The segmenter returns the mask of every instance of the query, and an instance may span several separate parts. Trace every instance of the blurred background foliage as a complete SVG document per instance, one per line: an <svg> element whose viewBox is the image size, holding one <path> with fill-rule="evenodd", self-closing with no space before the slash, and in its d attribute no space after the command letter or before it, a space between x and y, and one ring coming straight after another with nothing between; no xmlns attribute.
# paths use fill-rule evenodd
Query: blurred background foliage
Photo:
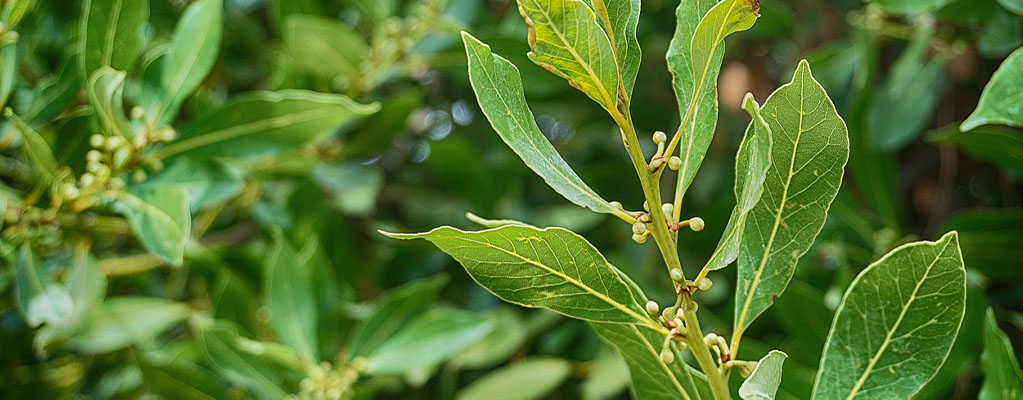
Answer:
<svg viewBox="0 0 1023 400"><path fill-rule="evenodd" d="M396 242L375 231L419 231L446 224L472 228L464 213L566 227L580 233L663 304L672 294L653 247L632 243L628 226L570 205L530 172L503 144L480 113L468 83L458 30L467 29L517 65L540 128L581 176L605 197L638 209L641 193L612 122L578 92L527 60L526 28L512 0L202 0L224 10L210 69L177 112L153 122L152 84L191 2L184 0L36 0L4 0L0 38L0 101L13 111L0 120L3 227L0 247L0 398L279 398L291 393L304 398L513 399L568 398L605 399L625 397L628 374L623 362L581 323L548 312L509 307L474 283L455 262L425 243ZM733 156L749 118L738 108L747 90L762 101L806 57L849 125L852 150L845 181L824 229L770 315L752 326L741 359L756 359L773 347L789 353L780 398L807 398L838 297L860 270L896 245L958 229L968 272L967 316L949 360L919 397L938 399L973 398L977 395L984 309L991 305L1019 354L1023 347L1023 131L991 125L963 135L958 124L975 108L982 88L1006 55L1023 45L1023 10L1011 0L769 0L753 29L730 38L719 83L722 116L711 148L682 213L704 218L707 229L679 235L683 266L702 265L714 247L732 209ZM189 151L174 157L171 144L155 143L139 152L140 164L130 171L128 192L167 183L186 188L191 229L182 262L160 256L146 240L134 238L131 217L117 205L54 210L58 191L39 184L33 130L71 181L89 170L90 136L103 130L102 106L88 96L89 75L79 63L86 3L97 8L144 4L148 10L138 33L138 56L115 68L127 71L122 109L135 129L192 127L245 92L296 90L346 96L380 110L349 121L312 141L233 143L211 158ZM675 0L644 0L638 35L644 52L632 113L640 131L673 131L679 122L664 55L673 31ZM727 330L732 279L720 277L700 301L705 332ZM19 304L29 277L56 303L48 313ZM132 40L118 41L114 54L131 53ZM237 115L274 111L242 106ZM197 30L183 35L203 42Z"/></svg>

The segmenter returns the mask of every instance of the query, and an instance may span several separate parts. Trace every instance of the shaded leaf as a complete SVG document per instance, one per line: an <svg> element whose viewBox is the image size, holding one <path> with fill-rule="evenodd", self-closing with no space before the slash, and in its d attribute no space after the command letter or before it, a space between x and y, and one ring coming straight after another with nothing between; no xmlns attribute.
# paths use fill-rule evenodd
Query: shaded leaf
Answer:
<svg viewBox="0 0 1023 400"><path fill-rule="evenodd" d="M930 12L935 11L952 2L954 0L873 0L882 6L884 10L892 13L910 15Z"/></svg>
<svg viewBox="0 0 1023 400"><path fill-rule="evenodd" d="M956 232L950 232L936 242L918 242L900 246L869 266L860 273L846 292L836 314L823 355L813 391L813 399L858 398L882 399L910 398L932 378L945 360L956 337L965 309L965 272Z"/></svg>
<svg viewBox="0 0 1023 400"><path fill-rule="evenodd" d="M432 306L441 288L448 282L447 274L439 274L432 277L411 282L393 290L381 298L373 312L356 326L348 349L354 357L371 353L413 319L427 310Z"/></svg>
<svg viewBox="0 0 1023 400"><path fill-rule="evenodd" d="M218 322L200 329L196 336L196 341L206 360L216 371L228 381L249 391L254 397L267 400L285 398L286 394L277 382L277 378L269 366L257 357L239 350L236 343L240 338L236 328L226 323Z"/></svg>
<svg viewBox="0 0 1023 400"><path fill-rule="evenodd" d="M969 117L960 126L961 131L969 131L983 125L992 124L999 124L1019 127L1023 127L1023 77L1023 47L1016 50L1006 58L987 84L982 93L977 107Z"/></svg>
<svg viewBox="0 0 1023 400"><path fill-rule="evenodd" d="M774 400L782 379L782 369L784 361L788 356L783 352L776 350L772 350L760 360L755 368L747 379L742 384L739 389L739 396L745 400Z"/></svg>
<svg viewBox="0 0 1023 400"><path fill-rule="evenodd" d="M626 98L631 98L642 56L636 33L640 15L641 0L585 0L592 8L600 25L607 36L613 49L619 73L620 83L624 91Z"/></svg>
<svg viewBox="0 0 1023 400"><path fill-rule="evenodd" d="M931 142L957 146L965 153L971 157L990 162L1010 175L1017 180L1023 179L1023 132L1011 128L996 126L986 126L977 128L968 132L961 132L957 126L950 126L930 132L927 136L927 140Z"/></svg>
<svg viewBox="0 0 1023 400"><path fill-rule="evenodd" d="M68 290L62 285L53 281L52 277L48 271L44 271L28 244L23 244L20 249L16 265L15 286L17 307L30 328L37 327L45 323L60 327L68 325L73 318L74 302Z"/></svg>
<svg viewBox="0 0 1023 400"><path fill-rule="evenodd" d="M134 133L124 113L122 97L126 79L126 72L118 71L105 67L101 67L89 77L86 89L86 93L90 103L95 111L96 116L107 135L119 135L130 140L134 137Z"/></svg>
<svg viewBox="0 0 1023 400"><path fill-rule="evenodd" d="M50 146L41 135L29 126L9 108L4 110L4 116L13 122L14 127L16 127L21 134L22 140L22 148L25 155L34 168L34 172L38 172L42 179L40 183L45 185L51 182L55 179L59 165L56 160Z"/></svg>
<svg viewBox="0 0 1023 400"><path fill-rule="evenodd" d="M587 376L580 386L580 397L584 400L605 400L617 398L627 390L630 382L628 365L618 352L608 349L604 349L590 362Z"/></svg>
<svg viewBox="0 0 1023 400"><path fill-rule="evenodd" d="M356 216L367 216L376 211L377 198L384 183L384 172L377 166L352 163L331 164L317 163L310 172L311 177L323 188L327 190L335 206L344 214Z"/></svg>
<svg viewBox="0 0 1023 400"><path fill-rule="evenodd" d="M422 368L429 368L436 365L480 339L492 328L487 320L475 314L464 311L452 309L439 308L429 310L410 322L389 339L367 355L366 374L377 375L403 374Z"/></svg>
<svg viewBox="0 0 1023 400"><path fill-rule="evenodd" d="M226 385L214 376L207 369L187 361L175 359L157 361L148 359L139 362L139 370L150 389L155 394L164 398L172 398L205 399L212 400L225 398L228 393Z"/></svg>
<svg viewBox="0 0 1023 400"><path fill-rule="evenodd" d="M313 363L319 362L317 336L317 303L311 286L310 261L311 253L305 252L299 254L279 229L273 231L271 236L272 242L264 263L263 293L269 312L269 322L280 342L292 347L308 362Z"/></svg>
<svg viewBox="0 0 1023 400"><path fill-rule="evenodd" d="M242 191L244 183L239 173L231 168L225 163L218 160L196 160L188 158L177 158L164 171L152 177L139 187L145 187L165 185L172 185L182 187L187 194L190 211L197 212L230 199Z"/></svg>
<svg viewBox="0 0 1023 400"><path fill-rule="evenodd" d="M189 211L188 196L184 189L175 185L155 185L144 187L134 188L128 191L119 192L113 206L114 210L121 214L127 219L140 243L148 250L159 257L168 264L178 266L182 264L185 246L189 238L191 227L191 216Z"/></svg>
<svg viewBox="0 0 1023 400"><path fill-rule="evenodd" d="M223 7L222 0L200 0L191 4L184 12L178 22L171 40L169 53L164 57L160 81L164 94L158 115L155 119L158 125L168 124L173 121L182 103L199 85L205 78L215 63L220 49Z"/></svg>
<svg viewBox="0 0 1023 400"><path fill-rule="evenodd" d="M984 345L981 357L981 368L984 374L984 380L978 398L982 400L1013 399L1023 397L1023 376L1011 342L1004 332L999 328L993 311L989 308L986 313L984 328Z"/></svg>
<svg viewBox="0 0 1023 400"><path fill-rule="evenodd" d="M105 353L129 346L152 342L161 333L183 320L191 314L190 308L184 304L160 298L123 296L109 298L92 311L82 330L74 335L69 342L72 348L85 353Z"/></svg>
<svg viewBox="0 0 1023 400"><path fill-rule="evenodd" d="M117 70L128 71L133 66L143 47L142 27L147 22L149 14L149 0L85 0L83 9L79 36L79 56L81 60L82 76L88 77L102 67L107 66Z"/></svg>
<svg viewBox="0 0 1023 400"><path fill-rule="evenodd" d="M0 46L0 110L4 109L7 102L14 88L15 83L18 79L18 48L17 43L13 43Z"/></svg>
<svg viewBox="0 0 1023 400"><path fill-rule="evenodd" d="M291 15L285 19L283 35L286 50L298 64L303 69L322 78L331 79L342 77L350 84L358 85L363 77L363 64L369 54L369 49L363 37L355 31L336 20L310 15Z"/></svg>
<svg viewBox="0 0 1023 400"><path fill-rule="evenodd" d="M572 369L572 363L564 359L535 357L496 370L474 381L460 391L455 398L459 400L538 400L544 398L560 385L570 376Z"/></svg>
<svg viewBox="0 0 1023 400"><path fill-rule="evenodd" d="M683 362L681 354L674 349L676 361L671 365L666 365L660 360L659 355L664 339L664 335L648 328L631 324L599 323L589 323L604 341L618 350L628 365L632 383L631 388L632 395L636 398L646 400L709 399L713 397L705 376Z"/></svg>
<svg viewBox="0 0 1023 400"><path fill-rule="evenodd" d="M496 310L488 316L489 323L496 329L491 329L489 333L481 339L463 350L449 361L450 365L459 368L479 369L492 367L497 364L508 359L524 345L529 336L529 332L525 323L515 310L505 307Z"/></svg>

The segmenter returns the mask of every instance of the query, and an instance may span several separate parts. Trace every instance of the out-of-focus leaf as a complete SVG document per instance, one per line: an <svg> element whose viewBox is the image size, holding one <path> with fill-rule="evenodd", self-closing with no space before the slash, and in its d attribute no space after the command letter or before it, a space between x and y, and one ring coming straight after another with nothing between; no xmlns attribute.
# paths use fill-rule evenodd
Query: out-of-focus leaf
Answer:
<svg viewBox="0 0 1023 400"><path fill-rule="evenodd" d="M519 74L515 66L503 58L491 52L490 47L463 31L462 36L469 62L469 77L481 108L495 130L506 144L520 157L527 166L539 175L557 192L573 203L597 212L612 214L620 213L582 181L560 155L539 129L526 103Z"/></svg>
<svg viewBox="0 0 1023 400"><path fill-rule="evenodd" d="M748 378L744 380L738 391L740 397L745 400L774 400L782 379L782 369L784 361L788 356L783 352L776 350L772 350L760 360Z"/></svg>
<svg viewBox="0 0 1023 400"><path fill-rule="evenodd" d="M772 136L771 129L761 114L760 106L749 92L743 102L744 109L751 115L752 119L737 153L736 162L736 177L734 188L737 204L733 210L721 239L704 269L715 270L723 268L732 263L738 256L739 247L748 214L760 199L771 162L771 148Z"/></svg>
<svg viewBox="0 0 1023 400"><path fill-rule="evenodd" d="M420 107L423 102L423 93L417 88L411 88L381 100L382 105L379 112L367 118L366 123L348 133L341 149L340 159L374 157L388 148L393 144L395 138L407 130L407 122L414 111Z"/></svg>
<svg viewBox="0 0 1023 400"><path fill-rule="evenodd" d="M1023 16L1023 5L1013 0L998 0L998 3L1007 9L1011 11L1016 14Z"/></svg>
<svg viewBox="0 0 1023 400"><path fill-rule="evenodd" d="M459 310L439 308L430 310L410 322L389 339L367 355L366 373L370 375L383 375L402 374L420 368L436 365L480 339L492 328L487 320L475 314Z"/></svg>
<svg viewBox="0 0 1023 400"><path fill-rule="evenodd" d="M1023 47L1009 55L994 74L982 93L977 107L969 117L960 126L961 131L969 131L983 125L992 124L1008 125L1023 128L1023 74Z"/></svg>
<svg viewBox="0 0 1023 400"><path fill-rule="evenodd" d="M950 232L936 242L918 242L900 246L863 270L847 291L837 311L821 361L813 393L813 399L855 398L911 398L936 373L948 355L963 318L965 306L965 271L956 232Z"/></svg>
<svg viewBox="0 0 1023 400"><path fill-rule="evenodd" d="M717 123L717 79L724 51L723 41L727 35L751 28L758 16L759 0L724 0L718 3L712 0L681 1L676 13L676 29L667 53L668 66L673 78L673 86L678 104L681 123L678 133L672 137L668 147L674 149L677 145L682 164L678 172L675 196L676 200L682 198L688 189L707 152ZM678 219L680 210L674 210L673 218Z"/></svg>
<svg viewBox="0 0 1023 400"><path fill-rule="evenodd" d="M641 51L636 34L641 8L641 0L586 0L593 10L601 27L606 34L613 49L620 76L620 83L624 91L626 98L631 98L642 57Z"/></svg>
<svg viewBox="0 0 1023 400"><path fill-rule="evenodd" d="M74 301L66 288L58 283L54 282L49 272L43 270L39 261L32 252L31 247L27 244L23 244L20 249L16 267L15 289L17 307L29 327L37 327L45 323L63 327L68 324L72 318L74 310Z"/></svg>
<svg viewBox="0 0 1023 400"><path fill-rule="evenodd" d="M170 265L180 266L183 261L184 249L189 238L191 227L191 218L187 193L178 185L154 185L152 186L135 188L129 191L119 192L113 208L127 219L140 243L148 250Z"/></svg>
<svg viewBox="0 0 1023 400"><path fill-rule="evenodd" d="M981 400L1016 399L1023 395L1023 373L1015 356L1012 344L1003 331L999 328L993 311L989 308L986 314L984 333L984 345L981 357L981 367L984 373L984 382L978 397Z"/></svg>
<svg viewBox="0 0 1023 400"><path fill-rule="evenodd" d="M367 18L374 23L378 23L385 20L394 14L396 7L396 0L354 0L353 3L362 13Z"/></svg>
<svg viewBox="0 0 1023 400"><path fill-rule="evenodd" d="M91 255L84 250L76 249L69 274L65 279L65 287L73 303L73 309L65 324L50 324L42 326L33 339L33 344L37 351L43 353L49 345L55 342L68 339L82 326L86 323L87 317L97 304L101 304L106 291L107 283L106 277L99 269Z"/></svg>
<svg viewBox="0 0 1023 400"><path fill-rule="evenodd" d="M559 386L570 376L572 369L572 364L566 360L554 358L543 358L537 357L513 364L496 370L474 381L459 392L455 398L459 400L537 400L542 399Z"/></svg>
<svg viewBox="0 0 1023 400"><path fill-rule="evenodd" d="M593 321L633 323L646 323L650 320L618 273L595 248L580 236L562 228L538 228L510 225L499 228L475 232L468 232L449 227L441 227L425 233L411 234L384 233L396 239L426 239L456 259L480 285L506 301L528 307L542 307L576 318Z"/></svg>
<svg viewBox="0 0 1023 400"><path fill-rule="evenodd" d="M0 46L0 110L4 109L7 101L13 90L18 77L18 47L17 43L13 43Z"/></svg>
<svg viewBox="0 0 1023 400"><path fill-rule="evenodd" d="M236 343L240 338L236 329L226 323L218 322L200 329L196 336L197 344L204 354L206 360L218 374L233 384L246 389L256 398L268 400L286 398L286 394L279 384L275 375L268 365L257 357L239 350Z"/></svg>
<svg viewBox="0 0 1023 400"><path fill-rule="evenodd" d="M496 310L488 316L491 326L496 327L480 340L466 348L450 360L450 365L459 368L476 369L489 368L509 358L514 352L522 347L528 338L529 333L525 323L515 310L504 307Z"/></svg>
<svg viewBox="0 0 1023 400"><path fill-rule="evenodd" d="M359 118L376 112L379 108L378 104L365 105L357 103L346 96L295 90L286 90L277 92L252 92L237 96L224 105L201 116L181 130L181 139L157 152L157 156L164 158L181 153L196 157L224 157L235 158L277 154L300 146L330 134L345 125Z"/></svg>
<svg viewBox="0 0 1023 400"><path fill-rule="evenodd" d="M647 328L631 324L599 323L589 323L604 341L618 350L628 364L632 382L631 393L636 398L647 400L712 399L712 393L705 377L699 372L685 364L680 354L673 348L677 364L666 365L660 360L659 355L664 338L662 334Z"/></svg>
<svg viewBox="0 0 1023 400"><path fill-rule="evenodd" d="M79 75L77 71L78 65L72 60L65 60L55 74L41 80L37 86L31 102L23 114L25 120L31 123L40 123L44 121L49 121L73 100L79 88Z"/></svg>
<svg viewBox="0 0 1023 400"><path fill-rule="evenodd" d="M286 50L303 69L322 78L333 79L342 76L349 85L360 85L363 78L363 65L369 53L369 49L362 36L339 21L311 15L292 15L285 19L283 36Z"/></svg>
<svg viewBox="0 0 1023 400"><path fill-rule="evenodd" d="M4 7L0 13L0 20L10 29L16 27L23 17L33 10L36 6L39 0L12 0L4 3Z"/></svg>
<svg viewBox="0 0 1023 400"><path fill-rule="evenodd" d="M86 89L86 93L90 103L93 107L97 118L108 135L119 135L130 140L134 138L134 132L125 116L122 100L126 77L126 73L122 71L116 71L107 67L101 67L89 77Z"/></svg>
<svg viewBox="0 0 1023 400"><path fill-rule="evenodd" d="M133 297L126 296L108 298L92 312L82 330L71 338L69 343L75 350L87 353L103 353L134 345L150 342L167 329L180 322L191 314L190 308L184 304L160 298L150 297Z"/></svg>
<svg viewBox="0 0 1023 400"><path fill-rule="evenodd" d="M989 58L999 59L1003 58L1014 50L1023 46L1023 20L1020 16L1007 12L1002 12L985 22L976 40L978 53L983 56ZM1022 4L1019 8L1023 9Z"/></svg>
<svg viewBox="0 0 1023 400"><path fill-rule="evenodd" d="M964 250L963 256L970 268L980 271L987 277L997 280L1012 280L1023 279L1023 259L1015 256L1023 246L1023 212L1017 207L965 210L948 218L943 226L942 231L956 230L959 234L959 242Z"/></svg>
<svg viewBox="0 0 1023 400"><path fill-rule="evenodd" d="M143 46L143 34L142 29L149 17L149 0L85 0L83 4L82 17L78 41L80 48L79 54L83 77L89 77L97 70L104 66L123 71L131 70Z"/></svg>
<svg viewBox="0 0 1023 400"><path fill-rule="evenodd" d="M243 188L243 182L238 172L231 169L224 163L217 160L195 160L188 158L179 158L171 163L163 172L152 177L140 186L175 185L181 187L186 191L190 210L197 212L211 206L228 200L238 194Z"/></svg>
<svg viewBox="0 0 1023 400"><path fill-rule="evenodd" d="M222 0L200 0L191 4L183 13L176 27L172 38L169 52L163 59L161 82L164 95L159 113L156 119L158 126L170 123L176 116L181 104L202 82L216 61L220 46L223 8Z"/></svg>
<svg viewBox="0 0 1023 400"><path fill-rule="evenodd" d="M927 136L928 141L937 143L954 145L972 157L990 162L1008 173L1017 180L1023 179L1023 131L1011 128L995 126L984 126L968 132L961 132L957 126L950 126L930 132Z"/></svg>
<svg viewBox="0 0 1023 400"><path fill-rule="evenodd" d="M589 364L589 373L581 385L580 392L582 400L606 400L616 398L627 390L630 382L628 365L619 353L609 350L603 350Z"/></svg>
<svg viewBox="0 0 1023 400"><path fill-rule="evenodd" d="M35 130L30 127L9 108L4 110L4 116L11 121L21 134L22 140L22 148L30 163L35 167L34 171L40 175L41 180L40 184L49 184L55 177L59 166L48 143Z"/></svg>
<svg viewBox="0 0 1023 400"><path fill-rule="evenodd" d="M320 4L315 0L270 0L270 11L275 28L280 32L284 31L285 21L289 16L298 14L315 15L322 15Z"/></svg>
<svg viewBox="0 0 1023 400"><path fill-rule="evenodd" d="M256 302L257 297L254 290L236 274L225 269L219 273L210 292L210 300L213 306L213 314L216 318L230 320L249 330L253 329L256 324L255 320L258 306Z"/></svg>
<svg viewBox="0 0 1023 400"><path fill-rule="evenodd" d="M374 351L390 337L408 324L413 318L429 309L438 295L439 291L448 281L447 275L440 274L432 277L409 283L390 292L379 301L372 314L360 323L355 329L349 349L353 356L365 355Z"/></svg>
<svg viewBox="0 0 1023 400"><path fill-rule="evenodd" d="M317 305L311 286L309 254L299 254L279 229L272 233L272 243L264 263L263 293L269 310L269 323L281 342L292 347L310 364L319 362L317 336Z"/></svg>
<svg viewBox="0 0 1023 400"><path fill-rule="evenodd" d="M757 316L771 305L774 297L781 295L793 274L797 260L807 251L824 225L828 208L838 192L849 155L849 141L846 126L824 89L813 78L806 60L800 62L792 81L775 91L760 110L772 131L771 162L761 199L749 214L739 248L733 343Z"/></svg>
<svg viewBox="0 0 1023 400"><path fill-rule="evenodd" d="M529 45L532 50L528 55L534 63L567 80L571 85L584 93L613 115L617 115L619 73L614 51L607 35L600 26L592 9L582 1L518 0L519 10L529 29Z"/></svg>
<svg viewBox="0 0 1023 400"><path fill-rule="evenodd" d="M226 385L214 376L211 372L200 366L187 361L179 360L168 360L156 361L147 359L138 363L140 371L150 390L155 394L164 398L180 398L211 400L226 398L228 392Z"/></svg>
<svg viewBox="0 0 1023 400"><path fill-rule="evenodd" d="M364 216L371 215L376 209L377 198L384 182L383 170L374 165L364 165L356 163L328 164L319 163L312 168L311 176L320 186L327 190L335 206L344 214L356 216Z"/></svg>
<svg viewBox="0 0 1023 400"><path fill-rule="evenodd" d="M918 136L932 118L942 88L943 72L947 57L938 55L926 61L926 56L933 34L932 29L920 29L894 64L889 74L875 95L867 113L867 129L871 145L876 148L889 151L898 149Z"/></svg>
<svg viewBox="0 0 1023 400"><path fill-rule="evenodd" d="M936 11L954 0L873 0L882 6L884 10L892 13L908 15L924 13Z"/></svg>

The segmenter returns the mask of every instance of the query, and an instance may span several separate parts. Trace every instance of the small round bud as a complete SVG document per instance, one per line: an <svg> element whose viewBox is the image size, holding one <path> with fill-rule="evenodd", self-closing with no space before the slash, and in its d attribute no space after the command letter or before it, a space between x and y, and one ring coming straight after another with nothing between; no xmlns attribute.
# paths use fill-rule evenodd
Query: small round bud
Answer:
<svg viewBox="0 0 1023 400"><path fill-rule="evenodd" d="M105 148L109 151L113 151L119 148L125 144L125 142L123 138L119 136L111 136L105 139Z"/></svg>
<svg viewBox="0 0 1023 400"><path fill-rule="evenodd" d="M645 308L648 313L652 316L656 316L660 313L660 309L658 304L654 301L648 301Z"/></svg>
<svg viewBox="0 0 1023 400"><path fill-rule="evenodd" d="M119 177L114 177L110 179L110 186L115 189L120 189L124 187L125 187L126 183L125 183L124 179L123 179Z"/></svg>
<svg viewBox="0 0 1023 400"><path fill-rule="evenodd" d="M648 235L640 235L634 234L631 239L637 243L642 244L646 242L647 240Z"/></svg>
<svg viewBox="0 0 1023 400"><path fill-rule="evenodd" d="M164 164L163 160L159 159L152 159L148 164L151 169L156 172L161 172L164 168Z"/></svg>
<svg viewBox="0 0 1023 400"><path fill-rule="evenodd" d="M127 163L129 159L130 155L130 150L126 147L119 147L114 153L112 159L113 169L120 169L124 167Z"/></svg>
<svg viewBox="0 0 1023 400"><path fill-rule="evenodd" d="M653 142L656 144L662 144L666 142L667 138L665 133L661 131L655 131L653 135Z"/></svg>
<svg viewBox="0 0 1023 400"><path fill-rule="evenodd" d="M697 232L701 231L705 228L705 223L703 219L699 217L695 217L690 219L690 227L692 231Z"/></svg>
<svg viewBox="0 0 1023 400"><path fill-rule="evenodd" d="M672 214L673 210L673 204L671 203L663 203L661 207L662 211L666 216L670 216Z"/></svg>
<svg viewBox="0 0 1023 400"><path fill-rule="evenodd" d="M146 146L148 144L149 140L149 136L146 134L139 134L134 137L133 142L133 146L136 148L142 148Z"/></svg>
<svg viewBox="0 0 1023 400"><path fill-rule="evenodd" d="M80 183L83 187L87 187L93 185L95 182L95 177L96 176L91 173L84 173L80 178Z"/></svg>
<svg viewBox="0 0 1023 400"><path fill-rule="evenodd" d="M132 174L132 178L133 182L137 183L141 183L145 181L147 179L147 175L145 171L140 169L141 170L137 170Z"/></svg>
<svg viewBox="0 0 1023 400"><path fill-rule="evenodd" d="M159 129L156 133L155 138L160 141L169 142L175 140L177 137L177 133L175 129L171 127L166 127Z"/></svg>
<svg viewBox="0 0 1023 400"><path fill-rule="evenodd" d="M634 234L639 235L643 235L647 233L647 228L645 223L638 221L637 222L633 224L632 229Z"/></svg>
<svg viewBox="0 0 1023 400"><path fill-rule="evenodd" d="M641 222L647 223L652 222L648 213L643 213L636 219Z"/></svg>
<svg viewBox="0 0 1023 400"><path fill-rule="evenodd" d="M90 145L95 148L98 148L104 145L106 138L101 134L97 133L92 135L91 134L89 141Z"/></svg>
<svg viewBox="0 0 1023 400"><path fill-rule="evenodd" d="M86 157L86 161L89 162L98 162L103 158L103 154L100 151L96 150L91 150L87 152Z"/></svg>
<svg viewBox="0 0 1023 400"><path fill-rule="evenodd" d="M77 199L79 197L80 193L79 189L72 184L65 184L62 189L64 197L71 200Z"/></svg>
<svg viewBox="0 0 1023 400"><path fill-rule="evenodd" d="M682 162L682 160L677 156L671 156L668 161L668 165L670 169L676 171L680 169Z"/></svg>
<svg viewBox="0 0 1023 400"><path fill-rule="evenodd" d="M96 161L88 160L86 166L86 170L89 172L98 173L105 165L98 161Z"/></svg>
<svg viewBox="0 0 1023 400"><path fill-rule="evenodd" d="M677 351L682 352L687 348L687 344L685 342L681 341L674 341L675 347Z"/></svg>
<svg viewBox="0 0 1023 400"><path fill-rule="evenodd" d="M663 363L667 365L672 363L674 360L674 353L668 348L666 348L661 351L660 355L660 359Z"/></svg>
<svg viewBox="0 0 1023 400"><path fill-rule="evenodd" d="M682 270L678 268L674 268L670 270L669 274L671 278L674 282L680 282L684 279Z"/></svg>
<svg viewBox="0 0 1023 400"><path fill-rule="evenodd" d="M670 306L661 311L661 315L665 320L669 320L674 319L677 313L678 309L678 308L674 306Z"/></svg>
<svg viewBox="0 0 1023 400"><path fill-rule="evenodd" d="M131 109L130 113L130 117L135 120L140 120L144 118L145 114L145 109L140 106L136 106Z"/></svg>
<svg viewBox="0 0 1023 400"><path fill-rule="evenodd" d="M624 210L624 208L622 204L620 202L616 201L612 201L608 204L613 208L619 210Z"/></svg>
<svg viewBox="0 0 1023 400"><path fill-rule="evenodd" d="M699 290L705 291L709 290L713 286L713 282L708 278L705 277L703 278L698 279L696 283Z"/></svg>
<svg viewBox="0 0 1023 400"><path fill-rule="evenodd" d="M677 310L676 315L676 319L680 319L680 320L685 318L685 310L681 307Z"/></svg>

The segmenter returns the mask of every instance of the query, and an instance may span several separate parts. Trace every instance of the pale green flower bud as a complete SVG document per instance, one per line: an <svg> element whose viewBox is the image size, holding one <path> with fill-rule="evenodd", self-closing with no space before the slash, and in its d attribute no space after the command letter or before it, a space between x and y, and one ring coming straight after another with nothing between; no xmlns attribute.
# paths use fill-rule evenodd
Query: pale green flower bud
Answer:
<svg viewBox="0 0 1023 400"><path fill-rule="evenodd" d="M632 229L634 234L639 235L643 235L647 233L647 228L645 223L638 221L637 222L633 224Z"/></svg>
<svg viewBox="0 0 1023 400"><path fill-rule="evenodd" d="M675 268L671 269L669 274L670 274L671 279L675 282L681 282L683 279L683 272L678 268Z"/></svg>
<svg viewBox="0 0 1023 400"><path fill-rule="evenodd" d="M646 242L647 240L648 235L642 235L634 234L631 239L637 243L642 244Z"/></svg>
<svg viewBox="0 0 1023 400"><path fill-rule="evenodd" d="M89 142L92 147L97 148L102 147L107 139L101 134L97 133L90 136Z"/></svg>
<svg viewBox="0 0 1023 400"><path fill-rule="evenodd" d="M648 301L645 308L649 315L657 317L656 316L660 313L660 309L658 304L654 301Z"/></svg>
<svg viewBox="0 0 1023 400"><path fill-rule="evenodd" d="M708 278L704 277L705 278L701 278L696 282L699 289L700 290L704 291L709 290L713 286L713 282Z"/></svg>
<svg viewBox="0 0 1023 400"><path fill-rule="evenodd" d="M677 156L671 156L668 161L668 165L671 170L676 171L680 169L682 162L682 160Z"/></svg>
<svg viewBox="0 0 1023 400"><path fill-rule="evenodd" d="M674 353L669 349L671 348L666 348L661 351L660 355L660 359L663 363L667 365L672 363L674 360Z"/></svg>
<svg viewBox="0 0 1023 400"><path fill-rule="evenodd" d="M666 142L667 138L665 133L661 131L655 131L653 135L653 142L656 144L662 144Z"/></svg>
<svg viewBox="0 0 1023 400"><path fill-rule="evenodd" d="M705 223L703 219L699 217L695 217L691 219L690 220L690 227L692 231L697 232L702 231L705 227Z"/></svg>

